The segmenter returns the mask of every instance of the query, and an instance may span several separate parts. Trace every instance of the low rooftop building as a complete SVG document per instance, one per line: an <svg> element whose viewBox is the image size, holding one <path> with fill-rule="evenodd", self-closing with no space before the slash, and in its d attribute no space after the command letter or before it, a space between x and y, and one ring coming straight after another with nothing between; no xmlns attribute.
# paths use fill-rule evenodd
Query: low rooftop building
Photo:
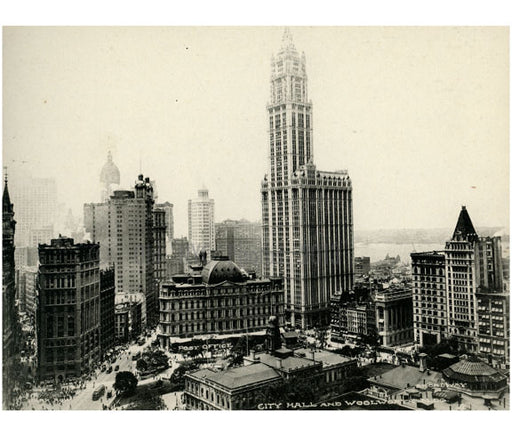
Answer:
<svg viewBox="0 0 512 436"><path fill-rule="evenodd" d="M453 390L473 396L491 399L499 399L507 388L507 377L498 370L483 362L476 357L471 356L465 358L443 370L443 375L446 382L450 384Z"/></svg>

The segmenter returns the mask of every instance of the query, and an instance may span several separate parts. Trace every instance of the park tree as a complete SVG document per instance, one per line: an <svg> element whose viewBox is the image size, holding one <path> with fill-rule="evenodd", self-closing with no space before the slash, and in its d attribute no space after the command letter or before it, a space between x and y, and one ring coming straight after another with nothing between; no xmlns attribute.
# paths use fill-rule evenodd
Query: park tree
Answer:
<svg viewBox="0 0 512 436"><path fill-rule="evenodd" d="M136 368L139 372L143 372L147 371L148 367L148 365L145 359L143 358L139 358L141 359L138 359L136 364Z"/></svg>
<svg viewBox="0 0 512 436"><path fill-rule="evenodd" d="M119 394L125 394L129 395L135 392L137 386L138 380L132 372L126 371L121 371L116 374L116 378L113 387Z"/></svg>
<svg viewBox="0 0 512 436"><path fill-rule="evenodd" d="M147 391L138 396L137 400L128 407L127 410L163 410L167 409L166 405L161 396Z"/></svg>
<svg viewBox="0 0 512 436"><path fill-rule="evenodd" d="M189 361L191 362L186 362L182 363L179 367L174 370L171 376L170 380L173 385L179 390L184 389L185 380L184 378L186 373L194 370L198 368L198 364L193 361Z"/></svg>

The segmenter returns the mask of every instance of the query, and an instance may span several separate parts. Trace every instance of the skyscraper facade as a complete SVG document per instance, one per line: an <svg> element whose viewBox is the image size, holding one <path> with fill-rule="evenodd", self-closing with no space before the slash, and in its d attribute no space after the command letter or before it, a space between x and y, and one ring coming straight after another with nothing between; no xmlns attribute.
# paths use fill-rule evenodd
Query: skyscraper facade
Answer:
<svg viewBox="0 0 512 436"><path fill-rule="evenodd" d="M161 203L155 204L155 207L159 209L163 209L165 212L166 231L167 243L167 247L166 251L168 255L172 252L172 248L171 244L174 237L174 221L173 208L173 204L168 202L164 202L166 203Z"/></svg>
<svg viewBox="0 0 512 436"><path fill-rule="evenodd" d="M93 203L84 205L84 225L92 240L100 245L100 264L103 269L115 264L115 285L117 294L121 294L131 301L142 301L143 319L143 324L157 322L158 316L158 296L155 279L155 255L161 252L161 248L155 253L154 220L152 186L148 178L139 175L133 191L125 190L115 190L107 203ZM165 265L165 251L161 262ZM165 239L165 227L163 236Z"/></svg>
<svg viewBox="0 0 512 436"><path fill-rule="evenodd" d="M216 251L221 253L227 256L239 266L247 271L252 271L256 272L257 276L261 276L262 272L261 249L261 223L244 220L226 220L221 223L215 223L215 229Z"/></svg>
<svg viewBox="0 0 512 436"><path fill-rule="evenodd" d="M166 225L167 223L165 210L160 208L155 208L153 211L154 259L154 273L157 284L163 281L166 276Z"/></svg>
<svg viewBox="0 0 512 436"><path fill-rule="evenodd" d="M37 246L43 236L45 244L49 242L48 236L53 237L53 227L56 219L57 203L57 190L55 180L50 178L31 178L29 177L16 180L12 190L12 195L13 201L16 206L17 224L15 242L16 247ZM34 243L35 241L36 245L30 245Z"/></svg>
<svg viewBox="0 0 512 436"><path fill-rule="evenodd" d="M127 294L143 294L144 298L143 307L143 324L156 322L158 318L158 298L154 274L154 225L152 188L149 179L139 175L134 191L115 191L109 202L109 230L110 254L116 269L116 292Z"/></svg>
<svg viewBox="0 0 512 436"><path fill-rule="evenodd" d="M114 268L107 268L109 269L100 270L100 307L101 311L100 322L101 354L104 356L106 352L114 346L115 338L115 333L114 329L115 321L115 273Z"/></svg>
<svg viewBox="0 0 512 436"><path fill-rule="evenodd" d="M500 238L481 238L477 235L465 206L463 206L460 212L457 224L451 240L447 242L445 248L446 264L447 298L448 305L447 310L449 334L455 337L462 348L470 352L478 352L478 318L477 313L478 303L476 294L479 288L501 291L503 286L503 281Z"/></svg>
<svg viewBox="0 0 512 436"><path fill-rule="evenodd" d="M100 288L99 245L90 243L74 243L73 239L61 237L51 240L51 244L40 244L39 249L39 295L36 320L38 363L38 374L41 379L52 379L60 383L70 377L78 377L88 371L99 361L101 352L100 333Z"/></svg>
<svg viewBox="0 0 512 436"><path fill-rule="evenodd" d="M411 253L413 274L413 294L415 338L419 345L432 345L445 338L455 338L460 350L477 354L493 363L504 365L508 364L509 320L509 292L503 278L501 237L479 237L475 229L465 206L462 206L452 238L446 243L444 252Z"/></svg>
<svg viewBox="0 0 512 436"><path fill-rule="evenodd" d="M189 245L187 237L173 239L171 243L172 247L172 254L167 256L166 257L166 278L168 279L177 274L182 274L185 270L185 266L189 252Z"/></svg>
<svg viewBox="0 0 512 436"><path fill-rule="evenodd" d="M2 250L2 302L3 352L2 356L3 372L3 402L4 408L9 406L10 402L13 385L13 369L17 348L17 310L15 302L15 295L16 291L15 282L15 265L14 246L16 222L14 219L14 207L11 202L8 188L7 179L5 181L3 196L2 221L3 225Z"/></svg>
<svg viewBox="0 0 512 436"><path fill-rule="evenodd" d="M188 200L188 230L189 250L196 255L205 250L209 259L211 255L211 251L215 249L215 236L214 213L214 200L209 198L207 189L203 188L198 191L198 198Z"/></svg>
<svg viewBox="0 0 512 436"><path fill-rule="evenodd" d="M280 276L284 278L286 298L286 305L291 323L304 328L318 324L327 324L329 317L329 301L332 295L351 289L353 282L353 244L352 185L347 171L318 171L313 163L312 106L308 96L305 54L299 55L292 40L290 32L286 29L280 51L272 59L271 88L270 102L267 107L269 124L270 173L264 177L261 188L262 202L263 276Z"/></svg>
<svg viewBox="0 0 512 436"><path fill-rule="evenodd" d="M413 282L413 318L415 341L421 346L429 346L439 343L442 339L447 337L447 299L445 273L445 255L441 252L425 252L421 253L411 253Z"/></svg>

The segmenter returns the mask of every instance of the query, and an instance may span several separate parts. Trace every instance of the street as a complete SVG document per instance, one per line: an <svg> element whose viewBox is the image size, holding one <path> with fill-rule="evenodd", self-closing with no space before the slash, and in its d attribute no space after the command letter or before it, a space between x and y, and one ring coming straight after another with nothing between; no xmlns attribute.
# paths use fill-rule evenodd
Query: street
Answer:
<svg viewBox="0 0 512 436"><path fill-rule="evenodd" d="M108 373L105 371L96 370L91 376L91 380L86 381L83 389L76 388L74 397L55 401L50 405L47 401L38 399L36 391L29 399L22 409L29 410L103 410L103 405L110 406L115 396L115 392L112 392L112 396L107 401L107 392L113 390L113 386L117 373L123 371L129 371L135 373L136 360L132 360L132 356L139 352L142 352L156 337L156 333L153 333L150 338L146 338L144 345L130 344L126 350L120 352L113 364L105 363L107 369L112 366L112 372ZM105 391L102 397L95 401L92 400L93 391L102 384L105 386ZM148 380L143 380L138 384L145 384ZM118 372L113 369L118 365L119 367Z"/></svg>

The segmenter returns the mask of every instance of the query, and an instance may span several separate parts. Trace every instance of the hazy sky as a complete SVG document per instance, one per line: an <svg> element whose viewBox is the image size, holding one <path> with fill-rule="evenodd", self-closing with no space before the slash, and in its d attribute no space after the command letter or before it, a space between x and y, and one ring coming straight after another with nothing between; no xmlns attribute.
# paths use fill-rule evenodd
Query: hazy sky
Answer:
<svg viewBox="0 0 512 436"><path fill-rule="evenodd" d="M268 170L267 103L269 99L270 57L279 50L283 29L279 27L78 28L3 28L3 159L13 177L27 172L39 177L56 177L60 199L81 216L83 203L100 199L99 174L110 149L121 174L121 187L131 187L142 163L142 172L156 182L160 201L174 202L176 235L186 234L187 201L205 184L216 203L216 222L228 218L260 220L260 181ZM509 62L508 29L504 27L401 27L292 27L296 48L306 53L309 93L313 105L314 161L321 170L348 169L353 182L354 222L356 229L453 227L461 205L466 204L475 226L509 226Z"/></svg>

